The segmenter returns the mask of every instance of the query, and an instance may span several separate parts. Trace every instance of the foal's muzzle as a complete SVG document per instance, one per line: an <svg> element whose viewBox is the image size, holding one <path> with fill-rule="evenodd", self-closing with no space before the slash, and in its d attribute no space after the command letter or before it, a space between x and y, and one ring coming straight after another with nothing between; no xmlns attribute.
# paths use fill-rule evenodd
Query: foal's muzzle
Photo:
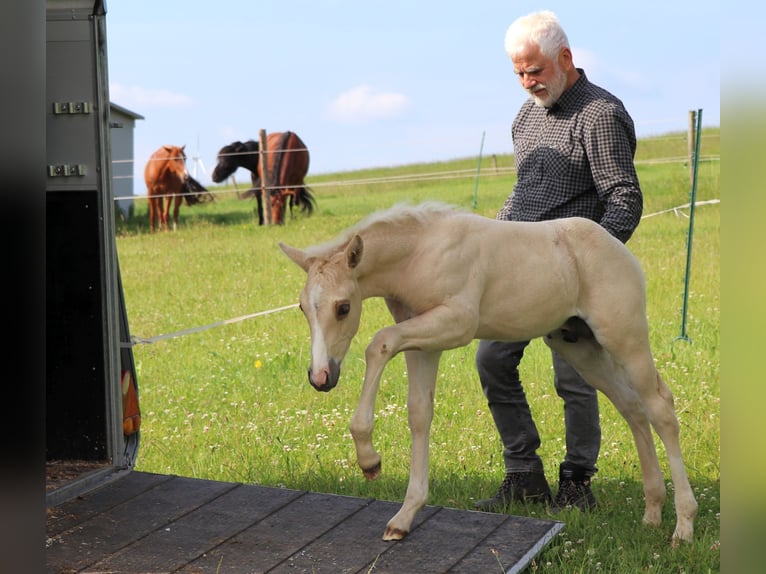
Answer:
<svg viewBox="0 0 766 574"><path fill-rule="evenodd" d="M331 358L328 363L328 370L323 370L317 373L313 373L310 367L308 370L308 378L310 383L317 391L326 392L330 391L337 385L340 374L340 363Z"/></svg>

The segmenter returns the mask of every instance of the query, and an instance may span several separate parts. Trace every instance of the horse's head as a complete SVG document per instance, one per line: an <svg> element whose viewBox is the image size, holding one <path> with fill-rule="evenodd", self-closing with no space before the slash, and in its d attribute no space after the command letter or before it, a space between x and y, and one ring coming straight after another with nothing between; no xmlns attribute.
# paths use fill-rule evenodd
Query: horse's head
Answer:
<svg viewBox="0 0 766 574"><path fill-rule="evenodd" d="M167 165L172 173L183 182L187 180L188 174L186 163L185 146L162 145L166 155Z"/></svg>
<svg viewBox="0 0 766 574"><path fill-rule="evenodd" d="M342 362L359 327L362 308L362 299L356 277L357 269L363 250L363 240L357 235L338 251L326 256L315 256L308 252L280 243L280 249L307 273L307 281L300 295L300 306L309 324L311 340L311 362L308 372L309 383L318 391L330 391L338 382Z"/></svg>
<svg viewBox="0 0 766 574"><path fill-rule="evenodd" d="M169 162L173 162L179 165L183 165L185 169L186 158L185 151L185 145L181 146L169 145L164 145L162 146L165 151L165 157Z"/></svg>
<svg viewBox="0 0 766 574"><path fill-rule="evenodd" d="M270 195L271 209L271 219L274 224L281 225L285 224L285 214L287 201L291 194L290 190L281 190L273 190Z"/></svg>
<svg viewBox="0 0 766 574"><path fill-rule="evenodd" d="M230 176L240 167L252 160L249 155L258 153L258 143L253 141L245 143L236 141L231 144L225 146L220 149L217 155L217 163L212 174L212 180L216 183L222 182Z"/></svg>

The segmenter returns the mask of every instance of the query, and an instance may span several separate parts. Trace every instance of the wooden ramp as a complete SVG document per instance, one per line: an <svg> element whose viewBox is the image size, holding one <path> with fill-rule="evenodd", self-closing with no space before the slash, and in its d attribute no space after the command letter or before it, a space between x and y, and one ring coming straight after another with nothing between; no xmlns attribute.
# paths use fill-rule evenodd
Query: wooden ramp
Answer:
<svg viewBox="0 0 766 574"><path fill-rule="evenodd" d="M387 521L399 509L399 503L294 490L212 481L125 470L106 484L48 509L46 552L48 573L213 573L303 573L320 574L359 573L463 573L521 572L563 526L561 522L432 506L425 507L416 518L410 535L403 541L385 542L381 537Z"/></svg>

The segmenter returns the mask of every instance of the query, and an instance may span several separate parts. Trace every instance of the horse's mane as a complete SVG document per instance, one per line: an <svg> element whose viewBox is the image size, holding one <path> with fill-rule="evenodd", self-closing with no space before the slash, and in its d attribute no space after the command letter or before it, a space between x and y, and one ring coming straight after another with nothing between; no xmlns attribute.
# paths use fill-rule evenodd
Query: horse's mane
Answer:
<svg viewBox="0 0 766 574"><path fill-rule="evenodd" d="M381 224L392 226L403 224L413 219L419 223L424 223L434 218L443 216L447 214L454 214L460 207L437 201L427 201L414 206L405 202L397 204L390 208L373 212L329 241L306 248L305 253L310 256L326 256L338 251L346 245L354 236L375 225Z"/></svg>

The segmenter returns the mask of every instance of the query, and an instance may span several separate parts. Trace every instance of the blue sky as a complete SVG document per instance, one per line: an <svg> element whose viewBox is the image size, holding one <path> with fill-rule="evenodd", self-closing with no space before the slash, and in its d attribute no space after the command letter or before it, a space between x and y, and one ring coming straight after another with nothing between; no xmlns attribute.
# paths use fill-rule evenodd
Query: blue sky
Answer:
<svg viewBox="0 0 766 574"><path fill-rule="evenodd" d="M513 152L509 126L527 94L521 90L503 46L505 31L514 18L543 8L555 11L567 32L577 66L584 68L590 79L621 98L634 119L639 137L687 129L689 110L702 109L703 126L720 126L720 10L718 1L652 0L627 4L611 1L537 3L524 1L476 0L469 2L398 0L223 0L209 3L176 1L111 0L106 3L110 100L145 117L137 122L135 132L135 193L144 194L142 169L151 152L163 144L186 145L190 171L197 155L210 174L219 148L236 140L257 139L259 130L297 132L311 152L310 174L446 160L477 155L484 135L484 154ZM209 185L209 177L198 170L199 180ZM247 181L249 173L237 173L237 181Z"/></svg>

